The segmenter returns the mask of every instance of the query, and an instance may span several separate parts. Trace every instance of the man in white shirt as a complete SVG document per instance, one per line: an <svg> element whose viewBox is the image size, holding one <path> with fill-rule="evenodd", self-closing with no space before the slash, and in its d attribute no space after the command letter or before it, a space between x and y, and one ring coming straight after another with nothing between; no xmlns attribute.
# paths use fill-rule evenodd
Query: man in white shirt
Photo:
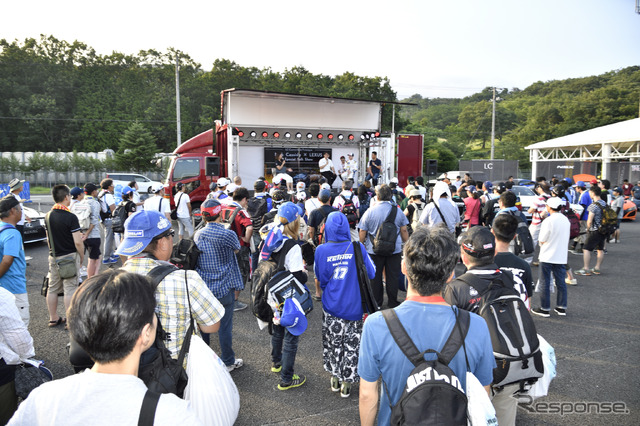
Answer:
<svg viewBox="0 0 640 426"><path fill-rule="evenodd" d="M357 161L354 158L354 153L349 153L348 155L348 159L346 163L346 165L348 172L347 178L353 180L355 183L356 179L356 173L358 169Z"/></svg>
<svg viewBox="0 0 640 426"><path fill-rule="evenodd" d="M33 390L10 421L9 425L68 424L89 424L94 425L137 424L143 403L148 390L142 380L137 377L141 354L151 347L156 337L157 318L154 312L156 304L153 287L145 276L116 270L95 276L85 281L74 296L68 312L68 325L71 336L95 362L91 370L46 383ZM172 394L160 394L154 411L155 425L202 424L190 407L190 403ZM151 394L158 398L158 394Z"/></svg>
<svg viewBox="0 0 640 426"><path fill-rule="evenodd" d="M107 264L116 263L119 257L114 255L115 244L114 233L112 229L112 215L115 210L116 206L115 198L113 194L114 189L113 180L108 178L102 180L100 184L102 189L98 196L102 213L101 214L102 224L104 235L103 260L102 263Z"/></svg>
<svg viewBox="0 0 640 426"><path fill-rule="evenodd" d="M330 153L324 151L323 158L319 160L319 164L320 172L328 181L329 185L332 186L334 181L337 177L335 169L332 160L328 157L330 157Z"/></svg>
<svg viewBox="0 0 640 426"><path fill-rule="evenodd" d="M177 191L174 200L177 210L177 219L179 228L178 232L179 240L183 239L184 234L186 233L187 238L191 238L194 232L191 217L191 211L192 209L189 196L186 192L188 187L182 183L177 183L176 186Z"/></svg>
<svg viewBox="0 0 640 426"><path fill-rule="evenodd" d="M144 203L144 210L157 211L162 212L169 221L170 219L170 205L169 200L164 199L164 186L160 183L154 183L151 189L154 194L154 196L148 198Z"/></svg>

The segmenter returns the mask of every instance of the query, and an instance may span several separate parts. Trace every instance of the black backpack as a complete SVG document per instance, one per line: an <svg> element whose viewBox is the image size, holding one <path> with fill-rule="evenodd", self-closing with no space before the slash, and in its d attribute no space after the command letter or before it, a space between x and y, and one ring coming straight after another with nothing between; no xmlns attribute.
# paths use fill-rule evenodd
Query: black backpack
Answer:
<svg viewBox="0 0 640 426"><path fill-rule="evenodd" d="M328 215L321 206L318 208L323 216L323 218L320 222L316 228L313 239L313 243L314 243L316 247L321 244L325 243L325 225L326 219Z"/></svg>
<svg viewBox="0 0 640 426"><path fill-rule="evenodd" d="M183 239L174 244L170 262L181 269L191 270L195 270L201 252L194 241L195 240L183 238Z"/></svg>
<svg viewBox="0 0 640 426"><path fill-rule="evenodd" d="M252 197L248 199L247 207L246 209L252 221L254 229L254 233L257 233L260 227L261 220L264 215L268 212L268 203L267 198L268 196L261 197L263 198Z"/></svg>
<svg viewBox="0 0 640 426"><path fill-rule="evenodd" d="M132 201L122 201L116 208L113 213L112 220L112 228L113 232L118 233L124 233L125 229L124 225L127 218L128 218L128 214L126 210L126 204Z"/></svg>
<svg viewBox="0 0 640 426"><path fill-rule="evenodd" d="M107 219L111 218L111 212L109 207L104 199L105 191L103 190L98 197L99 202L100 206L100 213L99 211L100 219L103 221Z"/></svg>
<svg viewBox="0 0 640 426"><path fill-rule="evenodd" d="M399 320L395 311L391 309L381 311L394 340L407 358L411 361L414 366L406 381L406 386L399 400L391 409L390 425L431 425L435 424L450 425L467 425L467 408L468 400L460 380L448 365L462 346L465 353L466 360L466 349L464 343L470 325L470 314L465 311L452 308L455 316L457 310L456 321L449 337L440 351L433 349L428 349L421 352L415 345ZM423 356L428 353L436 354L437 359L428 361ZM389 398L388 390L383 377L383 386Z"/></svg>
<svg viewBox="0 0 640 426"><path fill-rule="evenodd" d="M357 214L357 210L353 201L353 195L349 198L347 198L343 195L341 195L345 202L342 208L341 212L346 216L348 221L351 228L355 228L358 218Z"/></svg>
<svg viewBox="0 0 640 426"><path fill-rule="evenodd" d="M535 249L533 239L531 234L529 230L527 222L523 220L519 212L508 212L511 214L517 219L518 223L516 231L516 235L514 239L514 254L518 256L523 255L529 255L533 253Z"/></svg>
<svg viewBox="0 0 640 426"><path fill-rule="evenodd" d="M274 312L267 300L268 298L269 282L278 270L283 267L286 254L293 246L297 244L295 240L291 239L287 239L278 253L279 256L277 264L274 260L269 260L261 261L252 275L251 302L251 310L254 316L262 321L270 324L269 328L271 333L271 327Z"/></svg>
<svg viewBox="0 0 640 426"><path fill-rule="evenodd" d="M531 316L514 285L510 273L503 271L488 286L484 280L469 271L456 279L467 284L476 290L481 298L478 313L487 323L492 342L493 350L497 365L493 372L493 386L498 387L513 383L520 383L520 389L524 390L526 385L534 384L544 374L544 368L536 328Z"/></svg>
<svg viewBox="0 0 640 426"><path fill-rule="evenodd" d="M395 220L397 213L398 207L392 203L390 212L385 220L377 230L375 238L373 238L369 235L372 241L374 254L382 256L391 256L395 250L397 238L400 233L399 229L395 224Z"/></svg>

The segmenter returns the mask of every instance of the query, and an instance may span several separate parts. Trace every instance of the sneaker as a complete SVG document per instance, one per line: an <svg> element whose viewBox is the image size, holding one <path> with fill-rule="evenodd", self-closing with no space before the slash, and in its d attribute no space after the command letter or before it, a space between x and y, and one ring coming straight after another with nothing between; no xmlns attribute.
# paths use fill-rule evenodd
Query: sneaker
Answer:
<svg viewBox="0 0 640 426"><path fill-rule="evenodd" d="M546 310L544 310L541 308L535 308L530 311L532 314L540 316L545 318L549 318L550 316L550 311Z"/></svg>
<svg viewBox="0 0 640 426"><path fill-rule="evenodd" d="M282 368L282 364L278 362L278 363L273 362L271 368L271 372L277 373L281 372Z"/></svg>
<svg viewBox="0 0 640 426"><path fill-rule="evenodd" d="M569 250L569 253L576 255L581 255L579 256L583 255L583 253L581 249L577 250Z"/></svg>
<svg viewBox="0 0 640 426"><path fill-rule="evenodd" d="M553 309L555 310L554 311L557 315L562 316L566 316L566 310L565 308L561 308L557 307Z"/></svg>
<svg viewBox="0 0 640 426"><path fill-rule="evenodd" d="M241 302L238 300L236 300L234 306L234 311L240 311L245 309L249 306L245 303Z"/></svg>
<svg viewBox="0 0 640 426"><path fill-rule="evenodd" d="M337 392L341 390L341 387L340 382L338 377L334 376L332 376L331 379L331 388L332 392Z"/></svg>
<svg viewBox="0 0 640 426"><path fill-rule="evenodd" d="M103 258L102 263L104 265L109 265L113 262L111 262L111 258Z"/></svg>
<svg viewBox="0 0 640 426"><path fill-rule="evenodd" d="M277 385L277 389L280 390L286 390L294 388L301 386L306 382L306 378L304 375L300 375L294 374L292 378L292 381L288 383L281 383Z"/></svg>
<svg viewBox="0 0 640 426"><path fill-rule="evenodd" d="M243 366L243 360L239 358L236 358L234 363L226 366L227 370L228 371L230 372Z"/></svg>
<svg viewBox="0 0 640 426"><path fill-rule="evenodd" d="M82 266L79 271L79 276L81 277L85 277L89 274L88 273L86 266Z"/></svg>
<svg viewBox="0 0 640 426"><path fill-rule="evenodd" d="M595 268L591 270L591 273L594 275L600 275L601 273L601 271L599 269Z"/></svg>
<svg viewBox="0 0 640 426"><path fill-rule="evenodd" d="M565 282L566 282L567 285L577 285L577 279L572 279L566 278Z"/></svg>
<svg viewBox="0 0 640 426"><path fill-rule="evenodd" d="M340 388L340 394L342 398L347 398L350 396L351 388L351 383L345 382L343 382Z"/></svg>
<svg viewBox="0 0 640 426"><path fill-rule="evenodd" d="M113 263L117 263L120 259L121 258L117 255L114 255L110 258L112 264Z"/></svg>

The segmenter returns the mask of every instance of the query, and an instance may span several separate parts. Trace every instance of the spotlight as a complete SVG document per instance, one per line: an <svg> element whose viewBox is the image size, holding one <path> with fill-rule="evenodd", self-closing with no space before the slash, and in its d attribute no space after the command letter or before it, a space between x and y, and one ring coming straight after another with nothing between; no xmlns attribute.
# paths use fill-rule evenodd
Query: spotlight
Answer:
<svg viewBox="0 0 640 426"><path fill-rule="evenodd" d="M279 138L280 136L279 132L274 132L273 135L274 138Z"/></svg>
<svg viewBox="0 0 640 426"><path fill-rule="evenodd" d="M361 134L360 137L361 140L365 140L365 135L363 134Z"/></svg>
<svg viewBox="0 0 640 426"><path fill-rule="evenodd" d="M354 136L353 134L349 134L348 136L348 140L352 141L353 139L354 141Z"/></svg>
<svg viewBox="0 0 640 426"><path fill-rule="evenodd" d="M329 133L327 136L328 140L333 140L334 136L333 134Z"/></svg>
<svg viewBox="0 0 640 426"><path fill-rule="evenodd" d="M268 136L268 132L264 131L262 133L262 137L265 138L269 137Z"/></svg>
<svg viewBox="0 0 640 426"><path fill-rule="evenodd" d="M291 133L290 132L286 132L284 135L285 138L289 138L291 137Z"/></svg>
<svg viewBox="0 0 640 426"><path fill-rule="evenodd" d="M251 137L256 137L256 135L257 135L255 131L252 131L250 134Z"/></svg>
<svg viewBox="0 0 640 426"><path fill-rule="evenodd" d="M306 137L308 138L306 139L312 139L313 137L312 133L307 133Z"/></svg>
<svg viewBox="0 0 640 426"><path fill-rule="evenodd" d="M319 139L319 140L323 138L323 134L322 133L318 133L317 135L317 139Z"/></svg>
<svg viewBox="0 0 640 426"><path fill-rule="evenodd" d="M343 134L339 134L338 136L338 140L342 141L344 139L344 135Z"/></svg>
<svg viewBox="0 0 640 426"><path fill-rule="evenodd" d="M297 135L295 135L297 139L299 139L303 136L302 135L299 131L298 133L295 134Z"/></svg>
<svg viewBox="0 0 640 426"><path fill-rule="evenodd" d="M242 137L244 136L244 132L236 127L235 127L233 128L232 129L232 135L236 135L240 137Z"/></svg>

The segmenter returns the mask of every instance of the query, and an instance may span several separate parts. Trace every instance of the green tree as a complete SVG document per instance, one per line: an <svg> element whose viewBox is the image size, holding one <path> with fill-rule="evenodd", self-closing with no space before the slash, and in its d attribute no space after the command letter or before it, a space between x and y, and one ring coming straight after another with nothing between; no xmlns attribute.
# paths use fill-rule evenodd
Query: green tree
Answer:
<svg viewBox="0 0 640 426"><path fill-rule="evenodd" d="M156 145L154 136L140 123L134 121L124 133L120 140L119 150L115 155L116 163L120 169L128 171L133 170L137 171L138 173L150 170L154 168L152 161L155 155L158 151Z"/></svg>

